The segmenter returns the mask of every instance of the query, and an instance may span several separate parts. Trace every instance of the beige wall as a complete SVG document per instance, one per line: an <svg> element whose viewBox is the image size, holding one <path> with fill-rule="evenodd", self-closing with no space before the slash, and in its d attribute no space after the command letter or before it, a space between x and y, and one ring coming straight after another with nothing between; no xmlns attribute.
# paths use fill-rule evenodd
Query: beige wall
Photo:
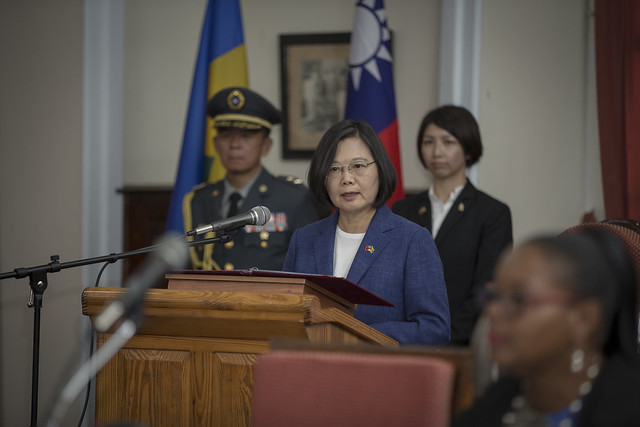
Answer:
<svg viewBox="0 0 640 427"><path fill-rule="evenodd" d="M479 168L479 182L482 188L507 202L512 209L516 240L538 232L558 232L580 221L584 208L585 146L586 8L584 0L544 0L533 2L522 1L484 0L483 5L479 119L485 144L486 152Z"/></svg>
<svg viewBox="0 0 640 427"><path fill-rule="evenodd" d="M29 2L14 0L0 2L0 129L0 271L5 272L17 267L29 267L48 263L50 254L59 254L62 261L77 260L81 255L82 115L82 78L83 14L82 0L70 0ZM30 419L33 310L26 307L29 286L27 278L0 280L1 368L1 425L9 426L28 425ZM79 269L72 269L49 275L49 285L44 295L44 307L42 311L40 357L40 416L51 399L51 392L79 338L81 311Z"/></svg>
<svg viewBox="0 0 640 427"><path fill-rule="evenodd" d="M174 180L201 26L206 0L179 2L169 0L138 0L125 3L125 88L124 183L128 185L143 184L171 184ZM424 112L437 104L440 4L439 0L411 1L386 1L389 25L393 32L395 85L401 138L407 148L402 150L406 187L415 189L422 187L426 176L414 154L414 135ZM280 78L279 33L348 32L352 30L356 2L344 0L303 1L293 0L241 0L250 85L280 107ZM276 126L272 134L276 143L264 162L271 171L305 177L309 161L281 160L281 126Z"/></svg>
<svg viewBox="0 0 640 427"><path fill-rule="evenodd" d="M478 167L478 182L481 188L508 203L512 209L516 242L533 233L559 231L579 221L583 212L598 206L587 206L587 200L597 199L598 188L585 188L585 182L598 182L599 170L585 169L585 130L588 118L585 114L586 0L542 0L538 2L495 0L483 0L480 72L479 116L486 152ZM202 0L178 4L170 0L126 2L125 41L125 87L124 184L171 184L175 175L202 16L206 3ZM414 191L424 188L429 178L415 155L415 132L424 113L437 104L440 6L436 0L418 2L405 0L386 3L389 25L394 34L394 67L405 190ZM251 87L261 92L276 104L280 106L279 33L290 33L351 31L354 9L352 4L343 0L311 1L275 0L271 1L243 0L242 7ZM281 160L281 130L278 125L272 134L276 143L265 163L270 170L305 177L308 161Z"/></svg>

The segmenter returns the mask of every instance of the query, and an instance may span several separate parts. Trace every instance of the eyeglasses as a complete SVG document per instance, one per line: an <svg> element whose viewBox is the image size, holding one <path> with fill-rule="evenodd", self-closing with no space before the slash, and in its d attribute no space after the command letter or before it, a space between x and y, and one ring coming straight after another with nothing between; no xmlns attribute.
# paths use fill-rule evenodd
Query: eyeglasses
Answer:
<svg viewBox="0 0 640 427"><path fill-rule="evenodd" d="M357 176L362 176L366 171L368 167L377 162L375 161L368 162L360 160L358 161L353 161L347 165L341 166L331 166L327 173L327 178L332 179L338 178L342 176L342 174L346 168L348 171L350 173Z"/></svg>
<svg viewBox="0 0 640 427"><path fill-rule="evenodd" d="M494 289L488 288L482 290L478 296L478 301L483 308L493 303L497 304L502 314L510 318L516 317L522 314L526 308L530 306L553 305L567 306L575 303L582 299L580 296L566 293L548 293L544 294L540 293L525 293L521 292L507 293L499 292Z"/></svg>

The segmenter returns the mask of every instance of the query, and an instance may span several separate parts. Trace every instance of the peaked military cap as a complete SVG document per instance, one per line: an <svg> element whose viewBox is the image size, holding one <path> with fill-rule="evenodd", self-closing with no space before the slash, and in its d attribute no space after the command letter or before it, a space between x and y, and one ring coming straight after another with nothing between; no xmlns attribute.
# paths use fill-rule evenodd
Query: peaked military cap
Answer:
<svg viewBox="0 0 640 427"><path fill-rule="evenodd" d="M246 129L258 129L262 128L271 129L272 125L281 123L282 119L281 113L268 101L260 95L250 89L238 87L230 87L217 92L209 101L207 107L207 113L214 121L214 127L228 127Z"/></svg>

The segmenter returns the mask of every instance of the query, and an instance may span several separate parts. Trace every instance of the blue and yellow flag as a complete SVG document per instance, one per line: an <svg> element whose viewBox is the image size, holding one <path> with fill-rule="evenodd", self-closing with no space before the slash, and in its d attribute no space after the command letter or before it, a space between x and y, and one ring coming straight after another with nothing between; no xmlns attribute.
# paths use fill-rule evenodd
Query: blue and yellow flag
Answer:
<svg viewBox="0 0 640 427"><path fill-rule="evenodd" d="M209 0L202 29L200 45L192 85L191 94L185 128L182 148L168 216L167 229L179 232L183 231L182 201L185 195L196 185L202 182L212 182L222 179L225 174L224 166L219 162L213 143L214 130L212 126L212 119L206 116L206 106L209 99L218 91L229 86L248 87L248 81L241 12L239 0Z"/></svg>

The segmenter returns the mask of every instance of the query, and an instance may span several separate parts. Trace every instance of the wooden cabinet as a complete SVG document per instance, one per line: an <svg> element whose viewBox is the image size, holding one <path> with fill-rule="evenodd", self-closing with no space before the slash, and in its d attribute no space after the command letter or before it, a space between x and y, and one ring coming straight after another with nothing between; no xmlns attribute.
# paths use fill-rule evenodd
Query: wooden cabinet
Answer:
<svg viewBox="0 0 640 427"><path fill-rule="evenodd" d="M172 188L164 186L128 186L118 190L123 196L123 223L123 251L125 252L142 248L152 245L166 232L166 224L170 203ZM123 259L123 282L143 259L145 255L139 255ZM155 287L167 287L159 283Z"/></svg>

